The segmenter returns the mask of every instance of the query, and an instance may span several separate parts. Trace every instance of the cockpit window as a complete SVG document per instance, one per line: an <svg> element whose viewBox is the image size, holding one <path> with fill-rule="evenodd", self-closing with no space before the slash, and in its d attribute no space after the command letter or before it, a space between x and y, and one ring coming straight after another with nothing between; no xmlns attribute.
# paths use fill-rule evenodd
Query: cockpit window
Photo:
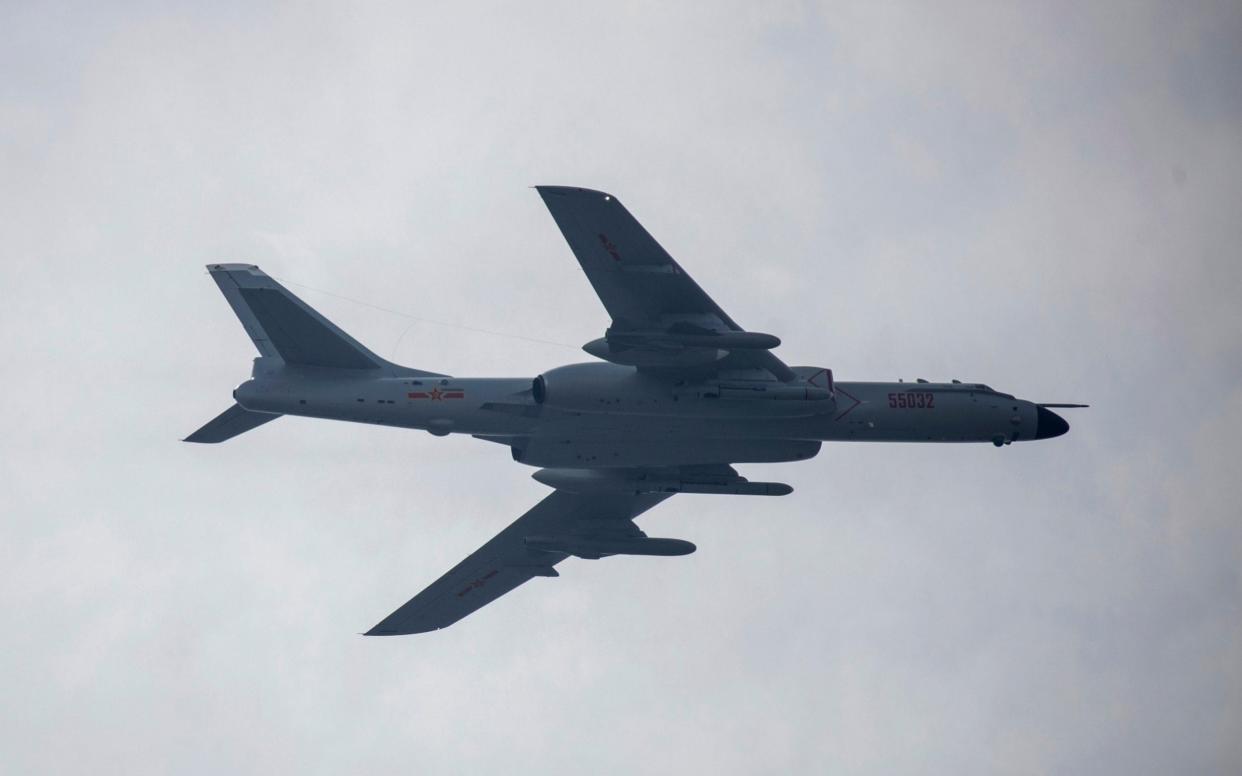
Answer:
<svg viewBox="0 0 1242 776"><path fill-rule="evenodd" d="M975 384L972 389L985 393L992 394L997 396L1011 399L1014 398L1012 395L999 392L984 384Z"/></svg>

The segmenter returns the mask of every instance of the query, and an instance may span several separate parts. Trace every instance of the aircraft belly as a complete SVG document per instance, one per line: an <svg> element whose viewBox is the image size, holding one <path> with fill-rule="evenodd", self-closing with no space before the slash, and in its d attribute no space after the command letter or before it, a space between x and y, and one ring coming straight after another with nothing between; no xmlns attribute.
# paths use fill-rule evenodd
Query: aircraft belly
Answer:
<svg viewBox="0 0 1242 776"><path fill-rule="evenodd" d="M817 441L821 439L823 423L809 418L718 418L592 414L547 419L540 422L535 433L589 440L625 439L644 440L660 443L681 440L731 440L778 439Z"/></svg>
<svg viewBox="0 0 1242 776"><path fill-rule="evenodd" d="M513 445L513 459L528 465L553 468L591 468L775 462L803 460L815 457L822 443L816 441L769 439L743 439L607 437L592 438L538 434Z"/></svg>

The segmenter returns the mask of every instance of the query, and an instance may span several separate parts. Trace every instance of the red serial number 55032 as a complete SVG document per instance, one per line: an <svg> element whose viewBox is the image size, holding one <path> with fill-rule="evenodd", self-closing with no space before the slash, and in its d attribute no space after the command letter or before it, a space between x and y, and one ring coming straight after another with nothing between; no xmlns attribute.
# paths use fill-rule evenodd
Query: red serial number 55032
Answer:
<svg viewBox="0 0 1242 776"><path fill-rule="evenodd" d="M934 407L935 394L930 392L905 392L888 394L889 408L916 409L930 409Z"/></svg>

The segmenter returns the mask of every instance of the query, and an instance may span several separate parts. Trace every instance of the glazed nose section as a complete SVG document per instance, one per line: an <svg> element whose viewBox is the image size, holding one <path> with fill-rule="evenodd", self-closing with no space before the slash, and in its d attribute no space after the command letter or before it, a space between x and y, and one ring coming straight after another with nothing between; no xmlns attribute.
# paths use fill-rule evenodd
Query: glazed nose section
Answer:
<svg viewBox="0 0 1242 776"><path fill-rule="evenodd" d="M1035 439L1053 438L1064 434L1069 430L1069 424L1059 415L1041 406L1037 406L1037 425Z"/></svg>

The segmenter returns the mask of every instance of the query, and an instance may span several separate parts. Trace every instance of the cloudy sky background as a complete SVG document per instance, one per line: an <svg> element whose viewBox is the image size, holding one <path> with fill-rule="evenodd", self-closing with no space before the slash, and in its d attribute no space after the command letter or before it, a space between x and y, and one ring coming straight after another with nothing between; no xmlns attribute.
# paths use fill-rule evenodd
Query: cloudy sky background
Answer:
<svg viewBox="0 0 1242 776"><path fill-rule="evenodd" d="M684 4L487 4L3 4L0 8L0 354L4 358L0 546L0 751L11 772L444 772L1237 773L1242 766L1242 514L1236 439L1242 428L1242 13L1236 4ZM462 375L528 375L576 359L608 320L535 192L541 182L611 190L743 326L780 335L786 362L833 367L839 379L963 378L1039 401L1087 401L1066 438L1011 446L828 445L814 462L742 469L796 486L785 500L679 496L641 519L652 533L696 541L692 557L573 560L445 632L404 638L362 639L367 629L547 493L503 448L463 438L287 418L218 447L176 441L225 408L256 354L202 266L221 260L256 262L373 349L405 364ZM426 321L503 331L560 345L486 335Z"/></svg>

